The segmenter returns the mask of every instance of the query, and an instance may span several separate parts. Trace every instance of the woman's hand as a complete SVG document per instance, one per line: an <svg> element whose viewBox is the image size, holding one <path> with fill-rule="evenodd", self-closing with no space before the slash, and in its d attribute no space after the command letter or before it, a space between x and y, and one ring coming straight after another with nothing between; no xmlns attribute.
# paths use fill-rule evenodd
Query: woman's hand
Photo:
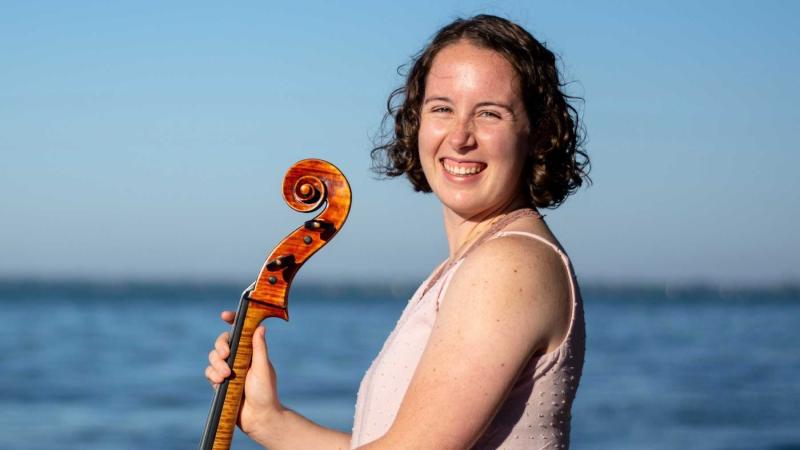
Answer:
<svg viewBox="0 0 800 450"><path fill-rule="evenodd" d="M244 393L238 424L243 431L256 441L260 441L259 436L268 434L273 430L280 430L280 422L285 410L279 400L276 387L276 375L273 367L268 358L268 350L264 339L265 329L263 325L255 330L252 339L253 343L252 362L246 377ZM230 355L229 338L229 332L224 332L215 340L214 349L209 352L209 365L205 370L205 376L215 389L232 373L225 360ZM234 322L235 315L234 311L223 311L221 315L222 320L230 324Z"/></svg>

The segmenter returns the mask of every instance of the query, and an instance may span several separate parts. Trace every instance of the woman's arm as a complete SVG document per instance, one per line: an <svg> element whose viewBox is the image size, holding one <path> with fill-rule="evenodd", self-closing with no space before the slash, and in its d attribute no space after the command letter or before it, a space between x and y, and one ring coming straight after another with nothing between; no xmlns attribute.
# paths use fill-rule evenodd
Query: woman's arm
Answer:
<svg viewBox="0 0 800 450"><path fill-rule="evenodd" d="M558 254L539 242L521 237L504 237L486 242L466 259L454 276L443 300L431 335L393 424L384 436L361 448L370 449L460 449L469 448L479 437L496 413L518 374L533 353L553 350L565 337L568 330L571 309L570 286L567 272Z"/></svg>
<svg viewBox="0 0 800 450"><path fill-rule="evenodd" d="M244 397L239 418L239 426L249 437L261 445L272 450L291 449L303 449L316 450L337 449L344 450L350 448L350 435L321 426L282 405L278 397L276 388L277 378L268 356L268 350L264 339L265 329L260 325L253 335L253 350L251 367L246 376ZM231 374L225 361L230 351L228 344L229 339L227 332L220 335L215 342L215 347L209 354L210 365L206 368L206 377L215 387ZM221 318L230 324L236 315L231 311L224 311Z"/></svg>
<svg viewBox="0 0 800 450"><path fill-rule="evenodd" d="M248 435L259 444L271 450L285 449L310 450L322 450L327 449L346 450L350 448L351 434L324 427L289 409L284 409L282 416L279 420L265 426L261 426ZM269 430L277 430L270 434Z"/></svg>

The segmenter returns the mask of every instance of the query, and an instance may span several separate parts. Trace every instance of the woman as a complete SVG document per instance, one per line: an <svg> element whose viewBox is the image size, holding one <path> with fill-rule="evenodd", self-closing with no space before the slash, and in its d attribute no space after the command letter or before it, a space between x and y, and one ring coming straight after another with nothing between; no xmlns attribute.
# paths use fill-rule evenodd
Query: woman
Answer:
<svg viewBox="0 0 800 450"><path fill-rule="evenodd" d="M247 377L240 426L251 438L271 449L367 448L372 449L567 448L569 441L570 411L582 370L584 350L584 325L579 293L567 258L535 207L556 207L583 183L589 161L581 150L577 115L561 91L554 55L519 26L499 17L481 15L444 26L415 60L404 87L391 94L389 115L396 121L392 140L372 151L380 171L390 176L406 175L417 191L433 192L442 204L450 255L419 288L360 385L352 435L321 427L281 405L275 389L275 374L268 359L263 327L255 333L252 366ZM216 341L205 376L216 385L231 373L225 363L229 351L225 332ZM221 317L230 323L234 313L225 311Z"/></svg>

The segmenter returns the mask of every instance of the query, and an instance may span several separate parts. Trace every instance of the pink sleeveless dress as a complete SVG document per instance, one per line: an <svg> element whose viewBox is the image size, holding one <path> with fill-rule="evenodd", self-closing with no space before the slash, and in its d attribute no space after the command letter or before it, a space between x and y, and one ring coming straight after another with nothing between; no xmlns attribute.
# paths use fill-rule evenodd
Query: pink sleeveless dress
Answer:
<svg viewBox="0 0 800 450"><path fill-rule="evenodd" d="M571 286L572 312L568 333L558 348L548 353L534 355L524 367L495 416L473 447L475 449L563 449L569 447L571 409L583 368L585 345L585 330L581 298L568 257L560 248L535 234L513 231L490 231L490 235L478 241L473 247L486 240L506 236L522 236L537 240L550 247L560 255L568 272ZM358 392L351 444L351 449L368 443L384 435L392 424L432 330L439 307L452 277L469 251L463 257L439 273L439 268L419 288L406 307L397 324L363 378Z"/></svg>

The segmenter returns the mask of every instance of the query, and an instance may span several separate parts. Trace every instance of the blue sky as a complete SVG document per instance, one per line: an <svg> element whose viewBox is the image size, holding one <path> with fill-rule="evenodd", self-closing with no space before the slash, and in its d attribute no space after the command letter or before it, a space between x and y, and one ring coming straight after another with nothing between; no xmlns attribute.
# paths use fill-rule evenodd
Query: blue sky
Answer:
<svg viewBox="0 0 800 450"><path fill-rule="evenodd" d="M800 280L800 204L797 142L800 66L800 6L794 2L672 2L668 4L561 2L306 2L301 5L260 2L5 2L0 11L0 277L136 279L209 279L246 280L254 277L268 249L307 217L286 209L278 192L282 175L295 160L317 156L334 162L348 175L355 194L352 214L341 234L300 273L305 279L414 281L447 256L440 211L434 197L413 193L403 180L377 181L369 171L371 138L378 131L387 94L402 81L395 69L421 48L436 29L458 16L487 12L503 15L522 24L561 56L570 92L586 99L582 106L595 182L546 217L570 254L581 280L613 281L763 283Z"/></svg>

